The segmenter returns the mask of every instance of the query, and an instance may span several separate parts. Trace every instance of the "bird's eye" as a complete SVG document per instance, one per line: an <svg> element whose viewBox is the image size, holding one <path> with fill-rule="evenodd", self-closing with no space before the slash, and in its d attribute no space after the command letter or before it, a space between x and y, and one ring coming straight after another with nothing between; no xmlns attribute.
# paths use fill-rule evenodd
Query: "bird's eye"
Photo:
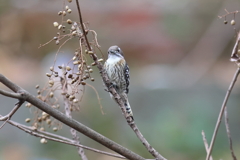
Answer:
<svg viewBox="0 0 240 160"><path fill-rule="evenodd" d="M117 48L117 51L120 52L120 48Z"/></svg>

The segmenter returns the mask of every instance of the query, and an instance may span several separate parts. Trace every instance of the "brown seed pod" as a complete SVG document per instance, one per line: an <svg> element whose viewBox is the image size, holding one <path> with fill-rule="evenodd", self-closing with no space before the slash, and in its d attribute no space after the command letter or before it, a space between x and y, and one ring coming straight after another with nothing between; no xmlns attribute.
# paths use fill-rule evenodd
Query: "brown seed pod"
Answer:
<svg viewBox="0 0 240 160"><path fill-rule="evenodd" d="M48 77L51 77L51 74L50 73L46 73L47 78Z"/></svg>

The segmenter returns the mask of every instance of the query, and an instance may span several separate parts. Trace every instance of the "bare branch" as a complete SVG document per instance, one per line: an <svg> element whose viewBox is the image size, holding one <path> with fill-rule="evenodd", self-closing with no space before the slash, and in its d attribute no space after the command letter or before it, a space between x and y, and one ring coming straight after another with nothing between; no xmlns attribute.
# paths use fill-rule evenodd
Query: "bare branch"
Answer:
<svg viewBox="0 0 240 160"><path fill-rule="evenodd" d="M78 143L73 140L51 133L43 131L37 130L36 130L31 127L26 126L13 121L9 120L8 123L16 127L17 127L22 130L31 135L38 137L43 138L54 141L62 143L79 147L92 151L98 153L103 154L114 157L123 159L127 159L125 157L118 155L102 151L89 147L82 145Z"/></svg>
<svg viewBox="0 0 240 160"><path fill-rule="evenodd" d="M126 148L107 138L95 131L86 126L79 122L73 119L68 118L66 115L55 109L50 106L44 102L38 99L20 87L13 83L0 73L0 82L1 82L15 92L22 91L26 96L26 101L30 103L53 117L58 120L70 127L75 129L90 138L96 141L110 149L118 153L131 160L144 160L144 158Z"/></svg>
<svg viewBox="0 0 240 160"><path fill-rule="evenodd" d="M233 160L237 160L236 156L235 156L232 144L232 141L230 131L228 120L227 107L225 107L225 115L224 113L225 117L225 124L228 137L229 141L230 148L232 157L233 157Z"/></svg>
<svg viewBox="0 0 240 160"><path fill-rule="evenodd" d="M6 122L10 120L13 115L20 107L25 101L24 100L20 100L19 102L15 104L15 106L7 115L2 117L0 115L0 121L4 121L4 123L0 126L0 130L6 123Z"/></svg>
<svg viewBox="0 0 240 160"><path fill-rule="evenodd" d="M0 89L0 94L4 95L4 96L13 98L17 99L21 99L22 97L23 96L19 93L14 93Z"/></svg>
<svg viewBox="0 0 240 160"><path fill-rule="evenodd" d="M68 99L67 100L66 96L62 96L63 98L64 103L65 113L68 118L72 118L71 112ZM81 144L79 136L77 135L77 131L75 129L71 128L70 127L70 131L72 135L73 139L74 140L79 144ZM78 147L77 146L78 153L80 156L82 160L88 160L88 158L87 158L83 149L84 148ZM62 84L62 89L64 92L68 92L65 90L67 90L67 86L68 88L66 81L67 83L66 75L64 75L63 78L60 79L64 82L60 83ZM64 68L63 66L63 72L67 71L66 70L65 66Z"/></svg>
<svg viewBox="0 0 240 160"><path fill-rule="evenodd" d="M207 153L208 151L208 144L204 131L202 129L202 136L204 144L206 151ZM213 160L212 156L210 156L210 160Z"/></svg>
<svg viewBox="0 0 240 160"><path fill-rule="evenodd" d="M115 87L110 87L112 86L108 77L104 69L103 70L103 65L99 62L96 54L90 54L91 57L97 65L98 68L101 74L103 81L105 84L108 90L114 98L117 104L118 104L122 111L129 125L133 130L137 136L150 153L158 160L166 160L163 156L158 153L148 142L143 136L140 131L137 127L134 121L133 117L129 117L125 111L125 106L122 100L114 88ZM80 7L78 0L76 0L77 7L80 21L80 23L83 33L87 46L89 51L92 51L90 44L86 35L86 32L83 23Z"/></svg>
<svg viewBox="0 0 240 160"><path fill-rule="evenodd" d="M210 155L211 155L214 144L216 137L221 121L224 111L230 95L235 83L240 72L240 68L238 66L238 69L236 71L234 76L228 89L223 102L218 118L215 128L212 138L209 148L207 153L206 160L209 160Z"/></svg>

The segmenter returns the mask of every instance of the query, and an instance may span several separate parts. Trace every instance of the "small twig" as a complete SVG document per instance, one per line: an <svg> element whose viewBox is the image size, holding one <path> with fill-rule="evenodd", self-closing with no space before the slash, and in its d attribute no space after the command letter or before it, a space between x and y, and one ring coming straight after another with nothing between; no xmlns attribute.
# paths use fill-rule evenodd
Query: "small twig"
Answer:
<svg viewBox="0 0 240 160"><path fill-rule="evenodd" d="M120 155L110 153L102 151L89 147L76 143L75 141L55 134L43 131L33 129L32 127L29 127L18 123L11 120L9 120L8 123L22 130L31 135L38 137L43 138L54 141L62 143L79 147L98 153L103 154L114 157L123 159L127 159L126 158Z"/></svg>
<svg viewBox="0 0 240 160"><path fill-rule="evenodd" d="M7 91L0 89L0 94L4 95L4 96L13 98L17 99L21 99L22 97L21 93L15 93Z"/></svg>
<svg viewBox="0 0 240 160"><path fill-rule="evenodd" d="M4 121L2 125L0 126L0 130L6 123L6 122L10 120L13 115L20 107L25 101L23 100L18 100L20 101L16 103L14 108L5 116L0 117L0 121Z"/></svg>
<svg viewBox="0 0 240 160"><path fill-rule="evenodd" d="M63 98L64 103L65 113L68 118L72 118L71 112L68 99L67 100L66 96L62 96ZM70 131L73 138L73 140L79 144L81 144L80 141L80 139L78 135L76 130L72 128L70 128ZM88 160L88 158L87 158L83 149L84 148L78 147L77 146L78 153L80 156L82 160ZM67 83L64 83L68 80L67 79L65 74L61 80L65 81L60 84L65 84L63 85L62 86L62 90L65 92L67 92L67 87L68 89ZM63 72L66 72L65 67L63 67Z"/></svg>
<svg viewBox="0 0 240 160"><path fill-rule="evenodd" d="M215 128L212 138L209 148L207 153L206 160L209 160L210 155L211 155L214 144L216 137L221 121L224 111L230 95L235 83L240 72L240 68L239 67L236 71L234 76L228 89L223 102L218 118Z"/></svg>
<svg viewBox="0 0 240 160"><path fill-rule="evenodd" d="M133 130L137 136L150 153L158 160L167 160L157 152L147 141L143 136L139 130L134 122L133 118L128 116L126 112L125 111L125 106L121 98L113 87L111 87L111 83L106 73L103 68L103 65L99 62L96 60L98 59L96 54L92 54L90 55L96 64L101 74L103 80L108 90L113 96L117 104L118 104L122 111L129 125ZM76 0L77 7L80 21L80 23L83 33L87 46L89 51L92 51L92 49L86 35L86 32L83 23L80 7L78 0Z"/></svg>
<svg viewBox="0 0 240 160"><path fill-rule="evenodd" d="M232 144L232 141L230 132L229 123L228 124L229 119L228 118L227 107L225 107L225 113L224 111L225 115L224 113L225 117L225 123L227 134L229 141L230 148L231 154L233 158L233 160L237 160L236 156L235 156Z"/></svg>
<svg viewBox="0 0 240 160"><path fill-rule="evenodd" d="M111 140L95 131L86 126L79 122L73 119L66 117L66 115L59 111L53 108L46 103L39 99L34 96L26 91L25 91L20 87L15 84L9 80L4 76L0 73L0 82L15 92L23 91L26 96L26 101L30 103L38 108L43 111L47 113L56 119L60 121L70 127L75 129L83 134L105 146L110 149L118 153L131 160L144 160L144 158L128 149Z"/></svg>
<svg viewBox="0 0 240 160"><path fill-rule="evenodd" d="M208 144L204 131L202 129L202 136L205 148L206 152L208 152ZM210 160L213 160L212 156L210 156Z"/></svg>

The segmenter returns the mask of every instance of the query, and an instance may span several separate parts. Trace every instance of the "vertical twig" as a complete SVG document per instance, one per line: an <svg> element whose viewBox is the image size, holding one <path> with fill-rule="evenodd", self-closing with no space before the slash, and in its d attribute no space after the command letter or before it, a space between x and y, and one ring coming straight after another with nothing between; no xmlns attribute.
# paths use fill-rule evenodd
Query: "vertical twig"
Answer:
<svg viewBox="0 0 240 160"><path fill-rule="evenodd" d="M223 114L224 111L230 95L235 83L240 72L240 68L238 67L233 78L229 87L226 94L223 102L222 105L218 118L215 128L212 138L209 148L207 153L206 160L209 160L210 154L211 156L212 151L215 141L216 137L221 121Z"/></svg>
<svg viewBox="0 0 240 160"><path fill-rule="evenodd" d="M71 111L69 104L69 100L65 97L67 96L63 96L64 103L65 113L68 118L72 118ZM79 144L80 144L80 139L79 135L78 135L76 130L72 128L70 128L70 130L73 140ZM65 74L64 73L64 78L61 77L62 90L65 92L67 92L67 79ZM83 160L88 160L88 158L86 156L83 148L77 146L78 153L82 159ZM65 67L63 67L63 73L66 72L65 69Z"/></svg>
<svg viewBox="0 0 240 160"><path fill-rule="evenodd" d="M225 117L225 123L227 134L229 141L230 149L233 160L237 160L236 156L235 156L232 144L232 141L230 132L229 123L228 124L229 119L228 118L227 107L225 107L225 113L224 111L225 115L224 113Z"/></svg>
<svg viewBox="0 0 240 160"><path fill-rule="evenodd" d="M129 125L133 130L137 136L150 153L157 159L155 160L166 160L163 156L158 153L148 142L143 136L138 128L135 123L132 117L128 117L126 113L124 108L125 108L124 104L122 100L113 87L110 87L111 85L110 81L103 69L103 65L97 61L97 55L95 54L91 54L92 59L95 61L100 72L103 80L108 90L113 96L115 100L121 109ZM89 51L92 51L92 49L86 35L86 32L83 23L80 7L78 0L76 0L77 7L80 21L80 23L83 33L85 41L87 45Z"/></svg>
<svg viewBox="0 0 240 160"><path fill-rule="evenodd" d="M208 144L204 131L202 129L202 136L205 148L206 152L208 152ZM210 156L210 160L213 160L212 156Z"/></svg>

